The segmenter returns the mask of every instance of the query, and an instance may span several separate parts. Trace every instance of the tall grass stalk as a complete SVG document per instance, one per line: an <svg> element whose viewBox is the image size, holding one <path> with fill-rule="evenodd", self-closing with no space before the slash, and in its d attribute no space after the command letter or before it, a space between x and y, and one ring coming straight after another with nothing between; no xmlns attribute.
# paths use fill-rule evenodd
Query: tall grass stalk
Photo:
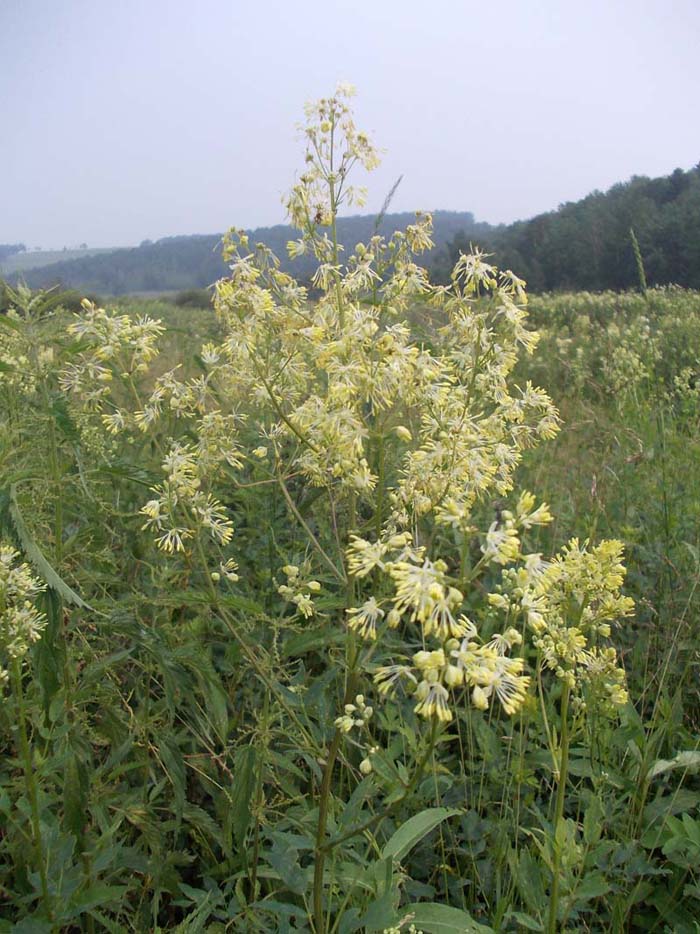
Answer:
<svg viewBox="0 0 700 934"><path fill-rule="evenodd" d="M23 688L21 663L19 659L14 659L12 665L12 683L17 714L17 728L19 733L21 757L23 766L25 787L30 809L36 869L39 875L41 896L46 917L50 923L53 919L53 907L48 884L48 880L41 826L41 820L36 779L27 729L27 719Z"/></svg>

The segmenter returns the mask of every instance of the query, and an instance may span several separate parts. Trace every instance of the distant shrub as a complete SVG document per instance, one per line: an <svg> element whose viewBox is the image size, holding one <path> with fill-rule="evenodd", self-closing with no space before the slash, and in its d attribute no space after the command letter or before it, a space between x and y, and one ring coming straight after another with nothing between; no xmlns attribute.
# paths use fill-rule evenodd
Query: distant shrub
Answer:
<svg viewBox="0 0 700 934"><path fill-rule="evenodd" d="M8 287L4 280L0 279L0 314L6 313L10 306Z"/></svg>
<svg viewBox="0 0 700 934"><path fill-rule="evenodd" d="M207 308L211 306L211 293L206 289L190 289L178 293L173 299L173 303L178 307L197 308Z"/></svg>
<svg viewBox="0 0 700 934"><path fill-rule="evenodd" d="M73 289L64 290L59 286L42 293L41 304L44 313L60 307L68 311L76 313L82 309L82 302L84 298L97 305L103 304L101 298L93 294L86 295ZM0 279L0 313L6 313L10 308L18 306L17 291L5 281ZM39 291L34 291L33 295L38 295Z"/></svg>
<svg viewBox="0 0 700 934"><path fill-rule="evenodd" d="M102 305L102 299L98 296L92 293L86 294L73 289L63 290L59 288L55 293L55 300L56 306L60 306L69 311L78 313L81 309L83 300L86 299L92 303L98 305Z"/></svg>

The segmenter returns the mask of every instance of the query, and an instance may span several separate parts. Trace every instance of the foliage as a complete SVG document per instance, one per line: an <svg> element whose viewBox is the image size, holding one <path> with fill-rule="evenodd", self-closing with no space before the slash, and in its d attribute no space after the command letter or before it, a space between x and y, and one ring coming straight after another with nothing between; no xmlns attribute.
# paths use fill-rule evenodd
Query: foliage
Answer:
<svg viewBox="0 0 700 934"><path fill-rule="evenodd" d="M678 285L688 288L700 288L698 256L700 248L700 166L687 171L676 169L671 175L657 178L635 177L626 182L527 220L496 226L477 221L467 212L438 211L433 215L435 248L425 254L435 280L447 283L460 252L469 252L473 243L492 253L498 266L514 268L533 291L631 289L639 283L640 259L649 285ZM57 253L51 266L23 272L28 285L44 287L60 282L86 290L114 294L205 288L227 272L219 252L220 235L172 237L154 242L146 241L138 248L86 254L63 262ZM306 283L316 271L310 256L284 257L284 245L295 234L292 227L280 225L247 232L252 241L262 242L281 258L282 268ZM375 219L370 216L338 217L338 240L348 245L369 240L374 233ZM382 214L377 231L385 236L412 223L412 214Z"/></svg>
<svg viewBox="0 0 700 934"><path fill-rule="evenodd" d="M699 574L697 523L681 512L693 500L671 480L671 454L697 444L697 415L675 378L692 364L663 357L691 337L698 296L677 290L620 297L619 334L600 363L578 322L588 307L590 330L608 333L611 297L544 298L532 310L545 333L538 349L521 280L474 252L459 257L448 286L433 286L415 259L431 245L430 217L422 215L390 238L378 233L346 255L338 239L337 211L362 191L350 188L353 168L376 164L376 150L353 124L346 89L308 108L304 175L292 191L287 207L298 230L289 252L314 259L316 299L283 270L269 247L233 230L225 241L229 274L216 287L215 316L161 303L122 304L108 311L86 301L78 315L56 306L54 295L12 291L13 310L0 318L0 536L20 584L1 614L23 609L33 621L0 713L1 931L693 931L697 914L697 691L693 599ZM635 476L613 439L629 431L636 438L663 404L662 452ZM580 444L561 424L545 388L577 414L608 418L596 441ZM624 346L648 368L623 391L596 390ZM593 505L573 478L598 462L622 472L619 488L602 478ZM629 544L630 575L626 584L620 537ZM688 578L681 594L666 560Z"/></svg>
<svg viewBox="0 0 700 934"><path fill-rule="evenodd" d="M20 242L15 244L0 244L0 263L3 263L7 259L12 256L26 251L26 246Z"/></svg>
<svg viewBox="0 0 700 934"><path fill-rule="evenodd" d="M145 241L137 248L90 252L64 259L58 254L53 254L53 263L39 268L22 270L22 279L32 288L53 286L57 283L103 294L120 295L129 293L160 292L208 288L214 281L227 274L227 267L221 256L221 233L209 235L177 236L164 238L155 242ZM248 232L251 239L262 242L281 257L285 269L303 281L309 280L315 270L313 260L306 257L291 259L286 256L286 242L296 234L293 227L281 224ZM434 229L436 248L430 255L436 257L446 251L447 244L461 231L467 231L471 237L479 238L490 229L488 224L477 223L469 212L437 211L434 216ZM338 218L338 236L346 244L368 241L375 231L376 217L365 215ZM415 219L411 213L383 214L377 230L386 237L396 229L403 229Z"/></svg>
<svg viewBox="0 0 700 934"><path fill-rule="evenodd" d="M208 308L211 304L211 295L207 289L190 289L179 293L173 298L173 302L177 307L202 308Z"/></svg>
<svg viewBox="0 0 700 934"><path fill-rule="evenodd" d="M700 165L686 172L676 169L671 175L657 178L633 177L629 182L616 184L608 192L594 192L578 202L564 204L556 210L488 232L478 240L482 248L493 252L497 263L515 268L534 291L631 289L639 282L639 256L650 285L676 285L700 289L700 221ZM473 239L471 232L466 231L452 242L449 252L452 263Z"/></svg>

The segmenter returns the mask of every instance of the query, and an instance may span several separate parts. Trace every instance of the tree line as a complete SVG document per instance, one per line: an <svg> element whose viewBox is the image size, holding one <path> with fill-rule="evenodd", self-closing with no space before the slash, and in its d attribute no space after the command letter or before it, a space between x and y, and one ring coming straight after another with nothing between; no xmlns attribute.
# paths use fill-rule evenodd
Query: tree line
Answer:
<svg viewBox="0 0 700 934"><path fill-rule="evenodd" d="M639 269L634 246L635 237L649 286L673 283L690 288L700 288L700 164L687 172L677 168L672 174L654 179L637 176L604 192L596 191L579 201L563 204L558 209L508 225L495 226L475 220L470 212L435 211L434 216L435 247L424 260L436 280L445 281L459 254L474 245L492 254L499 268L509 268L527 281L531 291L626 289L639 284ZM114 295L141 292L180 291L206 287L228 272L221 256L221 234L173 237L142 243L139 247L76 259L24 272L21 277L31 287L61 286ZM339 237L349 250L374 235L404 228L415 219L412 213L392 213L377 219L369 215L339 219ZM286 243L297 234L287 224L250 231L251 241L263 241L281 259L283 267L302 281L307 281L314 268L310 257L287 258Z"/></svg>
<svg viewBox="0 0 700 934"><path fill-rule="evenodd" d="M228 273L227 267L221 256L222 234L166 237L155 242L145 241L138 247L71 260L23 272L22 279L32 288L44 288L59 284L102 294L120 295L137 292L180 291L206 287ZM372 216L359 216L340 219L338 225L340 238L350 252L358 242L366 242L377 232L386 236L415 222L415 214L407 212L383 215L379 220ZM428 263L446 255L450 244L460 233L467 232L470 237L480 239L492 229L489 224L477 223L470 212L437 211L434 215L435 248L428 256ZM249 231L251 242L262 241L280 258L283 268L303 282L307 282L315 270L314 259L307 255L291 260L287 257L287 242L298 237L298 232L286 224Z"/></svg>
<svg viewBox="0 0 700 934"><path fill-rule="evenodd" d="M556 210L492 231L480 240L479 247L493 253L496 266L511 269L527 281L531 291L586 290L619 290L635 287L640 281L634 246L636 237L648 285L676 284L690 288L700 288L700 164L688 171L677 169L670 175L658 178L634 177L629 182L617 184L604 193L596 191L579 201L562 205ZM457 236L449 247L445 263L436 270L439 278L444 276L461 251L467 251L472 237L466 231Z"/></svg>

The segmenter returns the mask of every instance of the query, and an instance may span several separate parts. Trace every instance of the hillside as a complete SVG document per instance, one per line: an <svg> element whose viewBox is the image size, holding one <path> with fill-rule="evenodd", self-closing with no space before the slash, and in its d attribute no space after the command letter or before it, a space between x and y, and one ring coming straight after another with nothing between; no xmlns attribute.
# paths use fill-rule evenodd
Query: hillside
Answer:
<svg viewBox="0 0 700 934"><path fill-rule="evenodd" d="M668 176L656 178L634 177L625 183L617 184L604 193L594 192L580 201L562 205L556 210L496 230L482 238L480 245L494 253L497 265L510 268L526 279L531 291L624 289L637 286L639 280L630 231L634 230L641 250L648 285L676 284L690 288L700 288L700 169L699 165L688 171L678 169ZM454 241L448 251L453 262L460 250L468 249L470 234L466 232Z"/></svg>
<svg viewBox="0 0 700 934"><path fill-rule="evenodd" d="M531 291L623 289L636 286L639 278L629 230L636 232L649 285L675 284L700 289L700 165L688 171L678 169L668 176L656 178L636 177L619 184L530 219L497 227L476 221L470 212L435 211L434 216L436 248L423 259L438 280L445 280L457 255L472 243L494 254L497 265L511 269L528 281ZM7 260L24 266L22 277L33 288L57 284L100 294L153 293L206 287L227 272L220 254L221 234L170 237L134 248L111 251L80 251L82 256L27 270L30 254L17 253ZM286 257L286 242L296 234L287 224L250 231L251 240L264 242L281 258L284 267L304 282L315 268L309 256L290 261ZM375 233L375 218L369 215L338 219L340 240L350 248ZM378 229L386 235L413 222L413 213L386 214Z"/></svg>
<svg viewBox="0 0 700 934"><path fill-rule="evenodd" d="M0 275L11 276L17 274L21 274L50 265L62 264L76 260L81 260L102 254L108 254L113 252L114 248L81 248L79 249L47 250L17 251L6 257L0 257Z"/></svg>
<svg viewBox="0 0 700 934"><path fill-rule="evenodd" d="M30 287L46 287L57 283L86 291L115 295L138 292L156 292L205 287L227 273L221 257L221 234L165 238L153 243L147 242L136 248L111 251L104 254L61 262L26 272L22 277ZM436 246L427 262L436 261L458 234L463 232L472 237L481 237L495 230L490 225L476 222L470 212L437 211L434 215L434 230ZM298 234L288 224L248 231L252 240L264 242L280 257L285 268L303 280L313 272L314 264L308 256L292 261L287 259L286 244ZM375 216L368 215L338 219L339 239L351 249L358 242L368 240L375 232ZM388 235L398 229L403 229L415 220L413 212L386 214L379 226L379 232Z"/></svg>

